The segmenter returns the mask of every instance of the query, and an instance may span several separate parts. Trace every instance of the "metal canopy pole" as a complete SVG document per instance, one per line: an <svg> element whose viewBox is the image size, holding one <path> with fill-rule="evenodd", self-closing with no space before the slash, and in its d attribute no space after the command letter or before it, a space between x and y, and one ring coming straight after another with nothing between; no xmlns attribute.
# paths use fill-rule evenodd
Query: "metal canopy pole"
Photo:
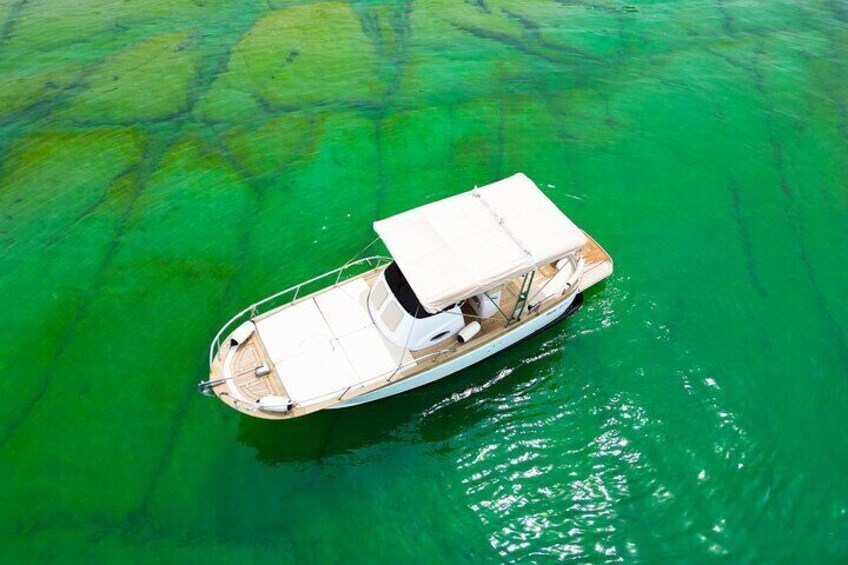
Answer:
<svg viewBox="0 0 848 565"><path fill-rule="evenodd" d="M535 273L535 268L523 276L521 289L516 300L512 314L508 321L508 325L519 319L524 310Z"/></svg>

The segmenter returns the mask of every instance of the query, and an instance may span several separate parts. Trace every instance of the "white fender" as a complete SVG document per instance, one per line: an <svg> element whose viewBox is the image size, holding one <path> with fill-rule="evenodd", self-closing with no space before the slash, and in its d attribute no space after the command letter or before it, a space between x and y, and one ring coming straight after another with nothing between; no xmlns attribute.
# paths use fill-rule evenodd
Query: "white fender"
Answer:
<svg viewBox="0 0 848 565"><path fill-rule="evenodd" d="M287 413L292 409L293 403L291 399L287 397L267 395L260 398L258 402L260 410L277 413Z"/></svg>
<svg viewBox="0 0 848 565"><path fill-rule="evenodd" d="M465 326L458 334L458 341L461 343L465 343L471 339L480 331L481 327L480 323L476 321L472 321L472 322Z"/></svg>
<svg viewBox="0 0 848 565"><path fill-rule="evenodd" d="M230 336L229 340L231 345L239 345L245 342L254 332L256 328L252 321L246 321L239 326Z"/></svg>

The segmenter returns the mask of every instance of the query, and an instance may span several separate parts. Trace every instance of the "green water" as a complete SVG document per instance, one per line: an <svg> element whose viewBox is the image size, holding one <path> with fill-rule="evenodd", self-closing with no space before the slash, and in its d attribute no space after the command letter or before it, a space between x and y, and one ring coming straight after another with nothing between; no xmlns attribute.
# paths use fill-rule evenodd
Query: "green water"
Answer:
<svg viewBox="0 0 848 565"><path fill-rule="evenodd" d="M728 0L651 2L458 0L349 2L102 0L0 0L0 482L0 546L4 561L213 562L608 562L845 562L848 557L848 5L845 0L773 1ZM376 404L279 423L250 420L197 393L211 336L231 314L263 296L339 265L372 239L371 221L511 174L522 170L614 256L617 273L588 294L585 308L565 324L443 382Z"/></svg>

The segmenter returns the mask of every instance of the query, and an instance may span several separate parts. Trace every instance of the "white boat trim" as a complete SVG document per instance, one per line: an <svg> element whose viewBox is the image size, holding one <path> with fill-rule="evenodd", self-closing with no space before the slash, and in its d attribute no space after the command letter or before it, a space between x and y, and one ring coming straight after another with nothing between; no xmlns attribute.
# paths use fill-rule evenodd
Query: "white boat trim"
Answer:
<svg viewBox="0 0 848 565"><path fill-rule="evenodd" d="M483 347L471 350L423 372L401 381L390 384L373 392L367 393L329 407L331 409L350 407L382 399L414 389L439 380L494 355L545 328L559 319L570 307L578 295L573 293L570 298L566 300L513 331L505 333Z"/></svg>
<svg viewBox="0 0 848 565"><path fill-rule="evenodd" d="M434 382L493 355L570 315L582 302L582 292L612 274L613 260L589 235L581 231L524 175L517 176L425 207L376 223L389 248L407 257L401 263L380 255L361 258L271 295L235 314L216 334L209 348L210 379L199 384L201 392L213 394L239 412L267 419L288 419L321 410L354 406L395 395ZM466 227L452 228L449 221L463 222L463 210L477 215L477 224L486 226L485 232L514 251L503 256L483 246ZM414 266L416 258L433 268L468 260L478 266L460 272L423 274ZM458 244L442 245L442 235L452 233L469 238L469 249L481 252L476 257ZM446 261L428 255L443 253L450 256ZM433 248L416 251L415 242ZM448 298L459 300L441 308ZM524 211L515 208L527 201ZM407 269L417 275L408 278Z"/></svg>
<svg viewBox="0 0 848 565"><path fill-rule="evenodd" d="M390 257L380 256L370 256L349 262L338 268L331 270L285 289L252 304L232 317L222 326L213 339L209 348L209 366L213 365L216 355L221 351L221 339L229 329L242 320L249 321L268 313L281 305L273 301L291 295L290 301L281 303L282 305L296 303L300 290L305 286L336 275L332 288L347 280L343 276L347 271L364 265L370 268L375 268L391 262ZM245 318L249 315L250 319Z"/></svg>

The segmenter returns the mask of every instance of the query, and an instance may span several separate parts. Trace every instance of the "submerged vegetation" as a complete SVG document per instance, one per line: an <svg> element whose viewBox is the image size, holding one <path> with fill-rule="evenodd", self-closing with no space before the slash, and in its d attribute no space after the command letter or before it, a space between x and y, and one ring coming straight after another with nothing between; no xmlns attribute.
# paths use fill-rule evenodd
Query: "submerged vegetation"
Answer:
<svg viewBox="0 0 848 565"><path fill-rule="evenodd" d="M542 559L551 554L592 561L621 556L701 560L724 553L743 560L793 542L814 562L846 555L845 390L848 253L844 239L848 192L848 15L839 2L659 1L630 6L614 1L399 0L303 1L28 0L0 3L0 345L0 487L0 546L11 559L150 560L168 549L179 559L242 559L338 561L378 555L381 560ZM605 329L608 340L569 344L568 362L555 355L480 368L469 380L501 368L517 380L492 379L491 398L452 409L452 385L390 405L286 428L254 428L211 403L195 401L194 382L204 376L207 341L233 310L348 259L372 239L371 221L521 170L535 180L617 258L620 274L577 323L577 333ZM367 542L372 551L353 555L340 542L364 519L393 525ZM497 412L491 403L524 411L520 423ZM733 387L702 385L719 374Z"/></svg>

